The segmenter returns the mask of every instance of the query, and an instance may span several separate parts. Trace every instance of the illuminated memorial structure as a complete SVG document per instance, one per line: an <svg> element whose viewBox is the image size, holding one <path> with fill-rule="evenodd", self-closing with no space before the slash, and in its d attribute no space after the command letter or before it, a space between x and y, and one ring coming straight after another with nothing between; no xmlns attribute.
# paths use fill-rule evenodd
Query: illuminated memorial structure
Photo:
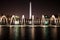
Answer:
<svg viewBox="0 0 60 40"><path fill-rule="evenodd" d="M32 3L30 2L30 4L29 4L29 18L26 19L24 15L23 14L21 18L18 16L17 15L13 15L11 17L8 18L6 15L3 15L0 17L0 27L1 25L4 25L5 29L4 28L2 29L3 31L2 33L4 33L4 35L7 35L7 37L6 36L3 36L6 37L6 40L8 37L10 33L10 39L14 39L17 40L17 39L20 39L20 40L23 39L24 40L25 37L26 39L28 38L34 40L35 38L37 38L37 40L39 39L43 39L45 37L46 38L48 39L48 37L50 36L49 33L51 34L52 37L54 35L55 38L55 35L56 35L55 33L58 33L56 32L57 30L56 30L57 24L60 24L60 18L59 17L57 18L57 17L55 17L55 15L51 15L51 17L47 18L48 16L45 16L45 15L40 15L41 16L41 18L35 19L35 15L32 15ZM52 26L48 26L48 25L56 25L54 26L55 29L52 28L52 29L51 28L47 28L47 27L52 27ZM8 25L11 28L5 27L5 25ZM0 28L0 31L1 31L1 28ZM46 37L46 35L48 36ZM8 30L8 31L5 31ZM8 32L6 33L6 32ZM42 37L44 37L42 38ZM20 39L20 38L22 38ZM13 25L13 26L12 26ZM60 30L60 29L59 29ZM1 33L1 32L0 33ZM7 34L8 34L8 35ZM4 40L5 40L5 39Z"/></svg>
<svg viewBox="0 0 60 40"><path fill-rule="evenodd" d="M8 18L4 15L0 17L0 25L3 24L11 24L9 25L14 24L22 24L20 25L24 24L28 25L26 24L30 25L29 24L31 25L32 24L36 24L39 25L37 24L42 25L46 25L44 24L51 25L55 25L59 23L60 21L59 22L60 19L55 17L53 14L50 18L45 18L45 14L44 16L43 14L41 20L39 17L38 21L36 18L36 21L34 16L36 15L32 15L32 3L30 1L29 8L29 18L27 20L23 14L21 19L19 16L13 15L9 18ZM9 23L8 21L9 19ZM46 17L47 17L47 16L46 15Z"/></svg>
<svg viewBox="0 0 60 40"><path fill-rule="evenodd" d="M19 24L19 17L14 15L13 14L10 20L10 24Z"/></svg>
<svg viewBox="0 0 60 40"><path fill-rule="evenodd" d="M8 21L6 16L4 14L0 19L0 24L8 24Z"/></svg>
<svg viewBox="0 0 60 40"><path fill-rule="evenodd" d="M23 14L21 19L20 20L19 16L12 15L12 17L10 19L8 18L4 15L1 17L0 18L0 25L3 24L28 24L26 23L30 24L34 23L34 24L38 23L37 24L39 23L39 25L45 25L46 24L55 25L60 23L59 18L57 18L53 15L49 18L45 18L44 14L43 16L42 14L42 18L38 20L36 19L35 21L34 16L35 15L30 16L33 18L26 19L24 15ZM10 22L8 22L9 19Z"/></svg>

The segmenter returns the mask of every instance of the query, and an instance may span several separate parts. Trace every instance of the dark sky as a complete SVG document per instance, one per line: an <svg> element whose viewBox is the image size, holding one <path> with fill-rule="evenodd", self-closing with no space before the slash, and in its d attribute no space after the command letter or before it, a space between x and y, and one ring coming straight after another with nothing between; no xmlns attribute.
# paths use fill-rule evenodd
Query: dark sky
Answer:
<svg viewBox="0 0 60 40"><path fill-rule="evenodd" d="M29 2L31 1L32 3L32 14L36 16L34 17L40 17L42 14L47 15L52 15L52 14L56 15L60 14L60 1L59 0L0 0L0 15L4 15L2 14L6 15L10 15L9 16L13 14L16 15L20 16L20 17L24 14L26 18L27 18L29 14L28 15L29 11Z"/></svg>

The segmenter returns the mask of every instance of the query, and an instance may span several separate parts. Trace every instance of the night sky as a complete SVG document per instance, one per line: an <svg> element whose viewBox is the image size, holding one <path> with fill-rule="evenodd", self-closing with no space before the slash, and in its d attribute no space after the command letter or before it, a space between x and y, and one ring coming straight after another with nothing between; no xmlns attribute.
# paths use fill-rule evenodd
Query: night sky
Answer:
<svg viewBox="0 0 60 40"><path fill-rule="evenodd" d="M24 14L27 19L29 15L29 2L31 1L32 3L32 14L36 16L34 17L42 17L40 16L44 14L45 15L49 15L50 16L54 14L54 15L58 15L59 14L60 16L60 1L59 0L0 0L0 15L6 15L7 16L16 15L20 16L20 17Z"/></svg>

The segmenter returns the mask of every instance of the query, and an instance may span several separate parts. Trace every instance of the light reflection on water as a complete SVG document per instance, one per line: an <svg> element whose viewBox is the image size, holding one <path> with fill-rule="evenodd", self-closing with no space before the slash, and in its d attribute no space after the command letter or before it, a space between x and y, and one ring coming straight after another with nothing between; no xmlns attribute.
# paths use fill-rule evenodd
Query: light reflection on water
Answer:
<svg viewBox="0 0 60 40"><path fill-rule="evenodd" d="M6 31L7 28L6 27L10 28L8 30L9 30L9 33L7 33L7 34L9 34L7 37L8 37L6 40L8 40L9 37L9 40L49 40L49 39L52 39L52 40L57 40L57 26L53 27L52 26L51 27L46 25L38 26L38 25L37 26L36 25L33 25L32 26L30 25L30 26L26 26L26 25L10 25L8 26L6 25L5 27L2 26L2 25L0 25L0 39L3 39L3 37L1 38L1 35L6 36L6 35L3 35L5 33L6 34L6 32L8 32L8 31ZM5 30L3 30L2 28L5 28ZM2 30L3 30L3 31ZM5 32L6 31L6 32Z"/></svg>

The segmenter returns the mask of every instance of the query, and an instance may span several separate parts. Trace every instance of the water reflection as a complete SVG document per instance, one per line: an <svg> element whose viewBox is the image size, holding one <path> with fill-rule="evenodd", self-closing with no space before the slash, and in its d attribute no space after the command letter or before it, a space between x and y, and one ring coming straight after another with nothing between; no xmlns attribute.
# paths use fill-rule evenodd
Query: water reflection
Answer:
<svg viewBox="0 0 60 40"><path fill-rule="evenodd" d="M18 25L12 26L10 24L10 40L21 40L21 29Z"/></svg>
<svg viewBox="0 0 60 40"><path fill-rule="evenodd" d="M10 25L10 40L15 40L13 39L14 37L14 33L13 28L15 28Z"/></svg>
<svg viewBox="0 0 60 40"><path fill-rule="evenodd" d="M6 40L4 39L9 40L49 40L49 39L53 40L57 40L57 38L60 32L59 31L60 28L56 27L58 26L54 26L42 25L7 25L9 26L5 25L5 26L0 25L0 40Z"/></svg>
<svg viewBox="0 0 60 40"><path fill-rule="evenodd" d="M19 27L15 26L14 27L14 32L15 40L18 40L19 31Z"/></svg>
<svg viewBox="0 0 60 40"><path fill-rule="evenodd" d="M21 40L24 40L25 39L24 35L25 37L25 27L24 26L26 25L21 25Z"/></svg>
<svg viewBox="0 0 60 40"><path fill-rule="evenodd" d="M0 28L0 40L1 40L2 30L1 25Z"/></svg>
<svg viewBox="0 0 60 40"><path fill-rule="evenodd" d="M9 40L9 27L7 26L1 26L0 24L0 32L1 36L0 34L0 40Z"/></svg>
<svg viewBox="0 0 60 40"><path fill-rule="evenodd" d="M0 37L1 35L1 30L2 32L1 26L0 24Z"/></svg>
<svg viewBox="0 0 60 40"><path fill-rule="evenodd" d="M35 31L34 24L31 29L31 32L32 40L34 40L34 38L35 32L34 34Z"/></svg>

